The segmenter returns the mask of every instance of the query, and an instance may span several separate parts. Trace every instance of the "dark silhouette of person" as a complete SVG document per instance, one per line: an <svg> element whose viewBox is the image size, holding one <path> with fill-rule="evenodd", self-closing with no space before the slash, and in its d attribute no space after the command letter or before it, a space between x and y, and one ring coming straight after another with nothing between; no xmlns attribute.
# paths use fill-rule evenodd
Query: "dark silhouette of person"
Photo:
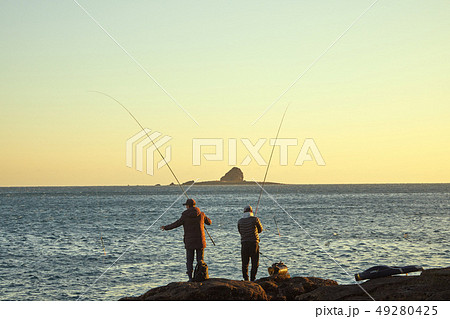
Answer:
<svg viewBox="0 0 450 319"><path fill-rule="evenodd" d="M161 226L161 230L170 230L183 225L184 231L184 240L186 252L186 260L187 274L189 278L189 281L192 281L193 263L194 259L194 252L196 255L197 263L203 262L204 258L204 250L206 246L206 242L204 228L204 224L211 225L211 220L197 207L194 199L188 199L185 203L186 209L178 220L171 224L165 226Z"/></svg>
<svg viewBox="0 0 450 319"><path fill-rule="evenodd" d="M260 240L258 234L262 232L263 228L259 218L253 215L252 206L245 206L243 217L238 221L238 229L241 236L241 250L242 268L242 272L244 280L249 281L248 269L250 258L252 263L250 280L253 281L255 280L259 264L259 244Z"/></svg>

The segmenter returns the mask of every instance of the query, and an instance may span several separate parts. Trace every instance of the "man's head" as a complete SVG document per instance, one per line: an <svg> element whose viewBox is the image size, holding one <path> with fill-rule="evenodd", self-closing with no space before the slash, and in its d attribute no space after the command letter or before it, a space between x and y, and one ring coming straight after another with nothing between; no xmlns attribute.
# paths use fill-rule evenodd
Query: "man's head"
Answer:
<svg viewBox="0 0 450 319"><path fill-rule="evenodd" d="M187 199L185 203L182 205L184 205L188 208L190 207L194 207L196 204L195 200L190 198L188 199Z"/></svg>
<svg viewBox="0 0 450 319"><path fill-rule="evenodd" d="M252 206L249 205L244 208L244 213L252 213L253 211Z"/></svg>

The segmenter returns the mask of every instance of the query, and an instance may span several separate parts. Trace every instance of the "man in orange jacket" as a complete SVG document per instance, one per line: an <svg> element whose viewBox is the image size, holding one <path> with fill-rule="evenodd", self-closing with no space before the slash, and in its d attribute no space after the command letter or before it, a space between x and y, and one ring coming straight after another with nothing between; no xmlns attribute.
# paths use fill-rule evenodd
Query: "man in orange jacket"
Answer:
<svg viewBox="0 0 450 319"><path fill-rule="evenodd" d="M196 254L197 263L201 263L204 258L204 249L206 246L206 242L204 228L204 224L211 225L211 220L197 207L194 199L188 199L185 203L186 209L178 220L171 224L165 226L161 226L161 230L170 230L183 225L184 231L184 240L186 252L186 260L187 273L190 282L192 280L194 253Z"/></svg>

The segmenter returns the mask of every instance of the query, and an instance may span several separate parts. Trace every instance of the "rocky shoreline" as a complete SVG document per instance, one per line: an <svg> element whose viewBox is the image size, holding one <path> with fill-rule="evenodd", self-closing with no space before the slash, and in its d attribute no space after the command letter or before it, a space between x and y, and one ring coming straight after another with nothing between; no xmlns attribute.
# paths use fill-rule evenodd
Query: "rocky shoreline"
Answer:
<svg viewBox="0 0 450 319"><path fill-rule="evenodd" d="M119 300L124 301L221 301L257 301L280 300L292 301L296 300L317 301L332 301L371 300L368 294L378 301L403 301L450 300L450 267L424 270L420 276L394 276L369 280L360 284L342 285L333 280L310 277L276 278L268 277L259 279L254 282L233 280L218 278L209 279L203 282L174 282L162 287L155 288L138 297L125 297Z"/></svg>

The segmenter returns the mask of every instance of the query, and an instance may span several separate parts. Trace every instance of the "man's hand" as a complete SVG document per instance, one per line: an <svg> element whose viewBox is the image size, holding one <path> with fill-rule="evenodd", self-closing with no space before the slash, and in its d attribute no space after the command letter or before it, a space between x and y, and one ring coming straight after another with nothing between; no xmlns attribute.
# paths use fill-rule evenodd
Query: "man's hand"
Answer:
<svg viewBox="0 0 450 319"><path fill-rule="evenodd" d="M164 231L165 230L165 226L161 226L160 229Z"/></svg>

